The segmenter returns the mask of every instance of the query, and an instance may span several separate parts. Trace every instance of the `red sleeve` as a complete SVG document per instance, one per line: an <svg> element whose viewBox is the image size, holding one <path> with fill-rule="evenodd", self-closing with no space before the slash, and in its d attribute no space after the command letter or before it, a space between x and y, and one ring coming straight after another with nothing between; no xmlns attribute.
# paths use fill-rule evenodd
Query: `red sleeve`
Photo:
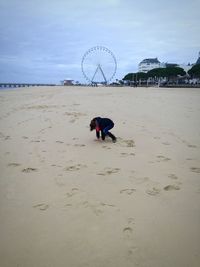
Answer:
<svg viewBox="0 0 200 267"><path fill-rule="evenodd" d="M99 132L100 131L100 127L98 126L96 126L96 131Z"/></svg>

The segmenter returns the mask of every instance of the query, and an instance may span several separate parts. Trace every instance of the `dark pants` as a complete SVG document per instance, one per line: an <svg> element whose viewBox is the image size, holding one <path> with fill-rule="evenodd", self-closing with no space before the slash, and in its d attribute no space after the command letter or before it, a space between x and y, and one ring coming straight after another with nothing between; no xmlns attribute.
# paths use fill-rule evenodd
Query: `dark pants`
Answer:
<svg viewBox="0 0 200 267"><path fill-rule="evenodd" d="M108 135L109 130L113 128L114 126L113 122L112 124L109 125L103 129L104 134L107 135Z"/></svg>
<svg viewBox="0 0 200 267"><path fill-rule="evenodd" d="M108 131L114 127L114 123L113 123L109 125L102 130L102 139L104 140L106 135L107 135L111 138L113 139L111 140L115 140L116 138L113 134Z"/></svg>

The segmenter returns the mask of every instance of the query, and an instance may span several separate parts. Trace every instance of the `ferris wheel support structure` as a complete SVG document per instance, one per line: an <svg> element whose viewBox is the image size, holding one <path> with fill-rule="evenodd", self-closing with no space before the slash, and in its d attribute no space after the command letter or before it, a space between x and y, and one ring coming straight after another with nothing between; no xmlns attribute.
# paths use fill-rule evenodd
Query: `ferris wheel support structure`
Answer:
<svg viewBox="0 0 200 267"><path fill-rule="evenodd" d="M106 85L107 83L107 81L104 73L102 69L100 64L99 63L94 74L91 81L93 82L91 83L94 83L94 79L96 74L97 74L97 73L99 69L104 79Z"/></svg>

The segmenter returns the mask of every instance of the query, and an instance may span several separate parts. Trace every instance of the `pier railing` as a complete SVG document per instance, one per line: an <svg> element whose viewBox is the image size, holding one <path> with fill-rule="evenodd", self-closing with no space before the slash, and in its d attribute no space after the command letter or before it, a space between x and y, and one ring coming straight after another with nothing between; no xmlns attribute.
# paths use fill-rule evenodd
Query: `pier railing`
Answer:
<svg viewBox="0 0 200 267"><path fill-rule="evenodd" d="M39 86L56 86L56 84L46 84L30 83L0 83L0 88L11 88L24 87Z"/></svg>

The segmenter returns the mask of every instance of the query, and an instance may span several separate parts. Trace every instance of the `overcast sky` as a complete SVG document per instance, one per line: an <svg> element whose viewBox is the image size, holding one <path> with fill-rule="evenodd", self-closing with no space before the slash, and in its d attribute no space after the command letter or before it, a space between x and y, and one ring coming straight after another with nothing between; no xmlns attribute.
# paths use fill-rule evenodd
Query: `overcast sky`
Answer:
<svg viewBox="0 0 200 267"><path fill-rule="evenodd" d="M118 69L115 78L120 79L129 72L137 72L139 62L146 58L157 57L161 62L180 63L196 62L200 48L200 0L145 0L141 1L135 0L0 0L0 82L21 82L58 83L64 79L69 78L83 82L84 78L81 69L81 61L84 54L89 48L99 45L109 48L116 57Z"/></svg>

